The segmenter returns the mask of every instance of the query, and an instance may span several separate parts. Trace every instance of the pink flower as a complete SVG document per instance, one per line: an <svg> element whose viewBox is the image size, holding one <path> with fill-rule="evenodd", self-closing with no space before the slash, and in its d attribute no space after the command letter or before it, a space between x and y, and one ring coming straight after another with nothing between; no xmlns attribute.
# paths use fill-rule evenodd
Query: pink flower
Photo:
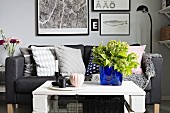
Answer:
<svg viewBox="0 0 170 113"><path fill-rule="evenodd" d="M16 39L16 43L18 44L22 42L21 41L20 39Z"/></svg>
<svg viewBox="0 0 170 113"><path fill-rule="evenodd" d="M10 43L16 43L18 41L16 39L12 39L11 38Z"/></svg>
<svg viewBox="0 0 170 113"><path fill-rule="evenodd" d="M4 40L0 40L0 45L3 45L5 41Z"/></svg>
<svg viewBox="0 0 170 113"><path fill-rule="evenodd" d="M8 37L6 40L6 42L10 42L11 38L12 37Z"/></svg>

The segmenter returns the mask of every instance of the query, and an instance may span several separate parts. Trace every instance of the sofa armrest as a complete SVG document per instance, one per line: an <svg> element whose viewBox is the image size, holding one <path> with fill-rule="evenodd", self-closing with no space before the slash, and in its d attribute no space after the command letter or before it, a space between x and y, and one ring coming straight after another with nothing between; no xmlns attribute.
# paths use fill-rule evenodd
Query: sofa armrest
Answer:
<svg viewBox="0 0 170 113"><path fill-rule="evenodd" d="M6 88L6 99L7 103L14 103L15 105L16 101L15 86L15 84L16 79L18 79L18 78L23 76L24 70L24 57L20 56L16 56L14 57L10 57L6 58L5 65L5 82L6 86L5 84Z"/></svg>
<svg viewBox="0 0 170 113"><path fill-rule="evenodd" d="M152 87L151 85L152 88L150 94L150 98L151 96L150 100L150 104L153 104L158 103L158 105L161 101L161 81L162 67L163 59L161 58L152 58L153 63L155 68L156 76L151 78L151 83Z"/></svg>

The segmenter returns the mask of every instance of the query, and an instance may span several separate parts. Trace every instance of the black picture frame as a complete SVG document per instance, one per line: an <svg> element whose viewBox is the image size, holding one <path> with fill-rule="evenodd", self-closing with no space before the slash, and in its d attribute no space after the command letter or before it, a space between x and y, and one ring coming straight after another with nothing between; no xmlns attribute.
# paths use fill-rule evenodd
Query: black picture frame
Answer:
<svg viewBox="0 0 170 113"><path fill-rule="evenodd" d="M73 14L69 14L73 17L65 17L69 15L65 14L59 14L58 10L57 9L54 5L57 5L57 3L51 3L49 6L44 3L45 4L43 4L43 0L36 0L36 24L36 31L37 36L55 36L80 35L89 35L89 4L88 0L85 1L87 2L83 2L84 4L82 8L81 6L81 10L80 8L77 13L81 14L80 17L77 17ZM52 6L54 6L50 13L48 12ZM48 9L47 11L44 9L43 9L41 10L42 7L44 8L44 7ZM46 19L45 15L51 15L49 17L47 16L48 19ZM60 23L64 21L64 23ZM45 24L42 23L46 22ZM52 0L48 1L51 2L51 1ZM60 19L61 21L58 20ZM41 5L45 5L43 6ZM42 21L43 18L43 22ZM71 3L71 0L70 1ZM82 3L81 4L82 6Z"/></svg>
<svg viewBox="0 0 170 113"><path fill-rule="evenodd" d="M91 19L91 31L98 31L99 29L99 19Z"/></svg>
<svg viewBox="0 0 170 113"><path fill-rule="evenodd" d="M118 36L116 35L121 36L126 36L130 35L130 13L100 13L100 35L103 36L116 36L114 35Z"/></svg>
<svg viewBox="0 0 170 113"><path fill-rule="evenodd" d="M111 0L92 0L92 11L130 11L131 9L131 0L119 0L115 1Z"/></svg>

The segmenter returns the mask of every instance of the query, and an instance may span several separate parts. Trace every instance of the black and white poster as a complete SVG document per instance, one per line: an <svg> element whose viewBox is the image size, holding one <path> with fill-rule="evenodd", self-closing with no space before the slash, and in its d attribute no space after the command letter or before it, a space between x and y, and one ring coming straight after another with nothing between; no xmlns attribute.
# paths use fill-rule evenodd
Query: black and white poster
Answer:
<svg viewBox="0 0 170 113"><path fill-rule="evenodd" d="M101 13L100 16L100 35L130 35L130 14L128 13L119 13L121 14L115 13Z"/></svg>
<svg viewBox="0 0 170 113"><path fill-rule="evenodd" d="M88 17L89 19L88 8L88 1L86 0L38 0L37 13L38 14L37 21L37 34L40 35L88 35L89 33L89 22Z"/></svg>
<svg viewBox="0 0 170 113"><path fill-rule="evenodd" d="M130 0L92 0L92 10L95 11L130 11Z"/></svg>

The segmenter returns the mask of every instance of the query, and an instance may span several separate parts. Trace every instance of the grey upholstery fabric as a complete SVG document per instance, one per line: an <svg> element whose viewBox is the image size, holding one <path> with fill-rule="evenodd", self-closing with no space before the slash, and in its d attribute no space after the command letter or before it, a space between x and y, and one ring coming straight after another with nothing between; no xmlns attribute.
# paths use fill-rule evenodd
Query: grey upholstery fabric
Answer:
<svg viewBox="0 0 170 113"><path fill-rule="evenodd" d="M16 80L15 85L15 91L18 93L32 93L33 89L34 90L44 83L45 81L50 80L55 80L55 77L53 76L42 76L44 77L40 76L42 77L36 76L31 76L27 77L22 77Z"/></svg>
<svg viewBox="0 0 170 113"><path fill-rule="evenodd" d="M156 77L151 78L152 82L152 91L151 89L150 93L151 99L150 97L151 102L148 104L160 103L161 101L161 82L162 68L163 59L161 58L153 58L152 60L155 67L155 69Z"/></svg>
<svg viewBox="0 0 170 113"><path fill-rule="evenodd" d="M10 57L6 58L5 67L5 82L6 86L5 84L6 92L6 102L9 103L16 103L17 99L16 98L17 93L15 91L15 87L14 85L16 80L24 75L24 57L20 56L16 56L14 57Z"/></svg>

